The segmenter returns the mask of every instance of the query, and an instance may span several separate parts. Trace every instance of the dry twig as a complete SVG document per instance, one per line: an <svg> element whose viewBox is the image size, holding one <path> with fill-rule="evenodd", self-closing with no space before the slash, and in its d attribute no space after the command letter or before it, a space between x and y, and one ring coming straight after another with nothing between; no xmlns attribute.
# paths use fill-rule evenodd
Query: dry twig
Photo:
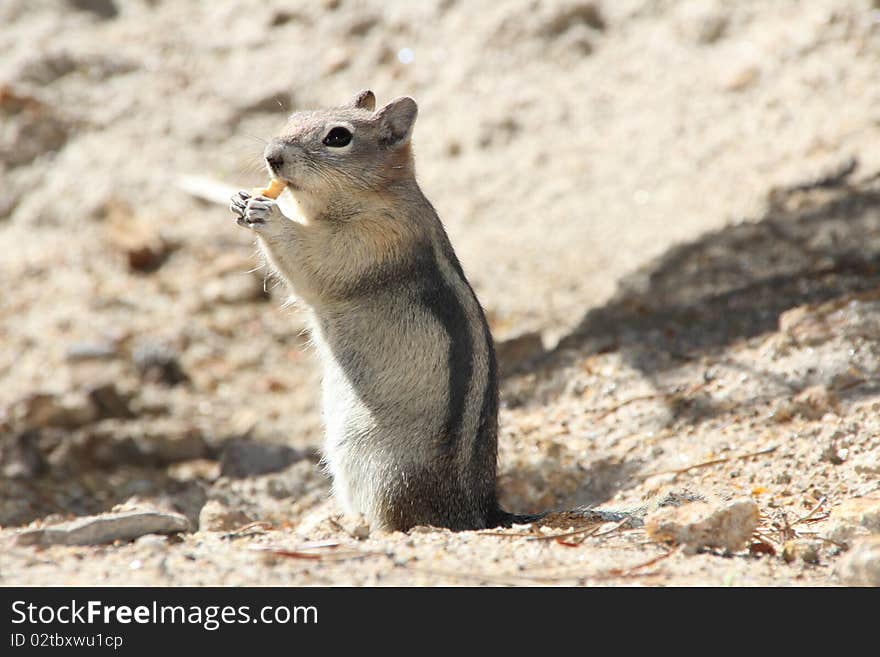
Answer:
<svg viewBox="0 0 880 657"><path fill-rule="evenodd" d="M688 472L692 470L699 469L727 462L746 459L773 453L778 449L778 445L754 452L716 459L691 465L678 469L656 471L642 475L643 480L658 475L670 474L679 475Z"/></svg>
<svg viewBox="0 0 880 657"><path fill-rule="evenodd" d="M819 520L821 518L813 518L814 514L826 503L827 499L824 495L816 504L806 515L799 518L790 524L793 526L801 523Z"/></svg>
<svg viewBox="0 0 880 657"><path fill-rule="evenodd" d="M265 521L255 521L238 528L223 535L223 539L231 539L240 538L258 533L262 533L273 529L272 523Z"/></svg>

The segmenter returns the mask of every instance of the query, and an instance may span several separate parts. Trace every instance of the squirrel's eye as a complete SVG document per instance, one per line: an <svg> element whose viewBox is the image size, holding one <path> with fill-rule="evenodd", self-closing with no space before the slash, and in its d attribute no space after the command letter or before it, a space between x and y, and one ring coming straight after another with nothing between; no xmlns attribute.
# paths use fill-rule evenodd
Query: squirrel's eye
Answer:
<svg viewBox="0 0 880 657"><path fill-rule="evenodd" d="M329 147L334 147L336 148L343 147L349 144L352 138L352 135L350 131L343 127L335 127L327 134L323 140L323 144Z"/></svg>

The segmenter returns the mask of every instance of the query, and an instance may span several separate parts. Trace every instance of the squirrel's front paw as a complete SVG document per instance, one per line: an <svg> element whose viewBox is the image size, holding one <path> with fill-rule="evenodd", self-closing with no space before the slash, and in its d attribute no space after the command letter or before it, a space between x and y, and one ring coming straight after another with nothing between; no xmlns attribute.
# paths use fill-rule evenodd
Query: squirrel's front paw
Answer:
<svg viewBox="0 0 880 657"><path fill-rule="evenodd" d="M237 217L237 224L260 231L277 226L283 220L284 216L276 202L268 197L260 196L254 197L246 191L242 191L232 197L230 204L230 209Z"/></svg>

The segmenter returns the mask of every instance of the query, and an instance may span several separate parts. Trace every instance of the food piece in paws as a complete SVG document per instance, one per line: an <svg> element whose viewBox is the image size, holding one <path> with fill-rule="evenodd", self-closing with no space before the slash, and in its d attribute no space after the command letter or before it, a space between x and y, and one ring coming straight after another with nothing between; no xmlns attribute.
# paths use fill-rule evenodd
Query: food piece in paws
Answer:
<svg viewBox="0 0 880 657"><path fill-rule="evenodd" d="M264 196L276 200L286 187L286 183L274 177L270 182L269 186L265 188L254 188L253 192L255 196Z"/></svg>

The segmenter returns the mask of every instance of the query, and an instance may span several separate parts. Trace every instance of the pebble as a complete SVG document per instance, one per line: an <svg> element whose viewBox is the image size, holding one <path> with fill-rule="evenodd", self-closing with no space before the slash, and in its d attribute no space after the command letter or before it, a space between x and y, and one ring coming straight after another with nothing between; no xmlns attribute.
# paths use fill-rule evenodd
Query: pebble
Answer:
<svg viewBox="0 0 880 657"><path fill-rule="evenodd" d="M35 430L27 430L17 434L7 434L0 442L0 473L6 478L31 479L45 472L47 465L39 446L39 432Z"/></svg>
<svg viewBox="0 0 880 657"><path fill-rule="evenodd" d="M791 399L779 401L773 413L773 419L779 422L787 422L796 415L808 420L820 420L828 413L836 413L839 407L839 399L835 393L822 385L817 385L806 388Z"/></svg>
<svg viewBox="0 0 880 657"><path fill-rule="evenodd" d="M106 419L115 418L130 419L136 416L129 407L129 400L128 396L120 392L114 383L107 383L91 387L88 391L88 398L96 413L99 419Z"/></svg>
<svg viewBox="0 0 880 657"><path fill-rule="evenodd" d="M837 573L845 584L853 586L865 586L880 587L880 536L859 540L841 560L837 568Z"/></svg>
<svg viewBox="0 0 880 657"><path fill-rule="evenodd" d="M235 530L251 523L254 519L243 511L229 507L218 500L208 500L202 508L199 515L199 531L227 532Z"/></svg>
<svg viewBox="0 0 880 657"><path fill-rule="evenodd" d="M134 544L139 548L144 548L150 551L158 551L163 550L168 547L169 543L165 536L157 534L147 534L135 539Z"/></svg>
<svg viewBox="0 0 880 657"><path fill-rule="evenodd" d="M129 268L133 271L141 273L148 273L156 271L163 264L173 249L173 245L163 237L154 223L134 214L133 210L124 202L112 200L107 205L107 234L110 244L118 251L126 256Z"/></svg>
<svg viewBox="0 0 880 657"><path fill-rule="evenodd" d="M784 560L789 563L796 561L802 561L806 563L815 564L819 563L820 557L820 552L822 545L821 541L806 539L793 539L786 542L783 547L782 555Z"/></svg>
<svg viewBox="0 0 880 657"><path fill-rule="evenodd" d="M0 134L0 161L10 168L28 164L41 155L61 149L67 141L70 128L66 120L57 115L58 105L33 94L6 84L0 84L0 118L3 122L3 130Z"/></svg>
<svg viewBox="0 0 880 657"><path fill-rule="evenodd" d="M538 19L540 33L548 37L556 37L575 27L583 25L598 31L603 31L606 27L606 21L597 3L592 0L575 0L574 2L556 3L549 6L543 17Z"/></svg>
<svg viewBox="0 0 880 657"><path fill-rule="evenodd" d="M829 341L833 336L832 331L825 320L824 314L818 311L814 305L803 305L788 310L780 314L778 321L779 331L787 335L799 345L804 346L814 346Z"/></svg>
<svg viewBox="0 0 880 657"><path fill-rule="evenodd" d="M190 525L186 517L178 513L144 509L136 511L109 513L79 518L72 521L40 528L21 531L16 536L16 544L41 546L60 545L97 545L111 543L118 540L129 541L147 534L165 534L188 531Z"/></svg>
<svg viewBox="0 0 880 657"><path fill-rule="evenodd" d="M100 342L79 342L71 344L67 349L65 355L67 360L73 362L89 360L106 360L115 358L118 354L116 346L113 342L106 341Z"/></svg>
<svg viewBox="0 0 880 657"><path fill-rule="evenodd" d="M134 348L132 355L132 360L143 378L148 381L159 382L169 386L173 386L190 380L180 364L176 350L169 346L161 343L150 341L144 341Z"/></svg>
<svg viewBox="0 0 880 657"><path fill-rule="evenodd" d="M87 11L105 20L114 18L118 15L119 11L113 0L68 0L68 4L75 8L83 11Z"/></svg>
<svg viewBox="0 0 880 657"><path fill-rule="evenodd" d="M337 520L338 523L347 534L357 540L366 540L370 535L370 529L369 524L366 520L363 515L349 516L345 515Z"/></svg>
<svg viewBox="0 0 880 657"><path fill-rule="evenodd" d="M880 491L869 495L844 501L832 510L831 518L838 521L863 527L871 532L880 532Z"/></svg>
<svg viewBox="0 0 880 657"><path fill-rule="evenodd" d="M37 428L54 427L72 430L88 424L98 419L98 411L86 396L73 393L63 396L47 393L32 393L23 399L18 406L17 412L25 425L29 428Z"/></svg>
<svg viewBox="0 0 880 657"><path fill-rule="evenodd" d="M747 497L720 504L711 504L704 502L694 502L678 507L666 507L659 509L648 516L645 526L647 534L651 539L685 546L686 551L692 553L705 548L721 548L733 553L745 548L759 521L759 511L756 503Z"/></svg>
<svg viewBox="0 0 880 657"><path fill-rule="evenodd" d="M727 91L734 92L742 91L753 85L758 79L760 75L760 69L754 65L744 65L733 70L724 80L722 84L722 88Z"/></svg>
<svg viewBox="0 0 880 657"><path fill-rule="evenodd" d="M679 6L676 24L679 34L687 40L698 44L707 45L719 41L727 32L729 25L729 17L720 8L709 6L701 0L694 2L688 2Z"/></svg>
<svg viewBox="0 0 880 657"><path fill-rule="evenodd" d="M855 471L861 474L872 475L880 475L880 453L875 451L859 455L859 457L852 460Z"/></svg>

